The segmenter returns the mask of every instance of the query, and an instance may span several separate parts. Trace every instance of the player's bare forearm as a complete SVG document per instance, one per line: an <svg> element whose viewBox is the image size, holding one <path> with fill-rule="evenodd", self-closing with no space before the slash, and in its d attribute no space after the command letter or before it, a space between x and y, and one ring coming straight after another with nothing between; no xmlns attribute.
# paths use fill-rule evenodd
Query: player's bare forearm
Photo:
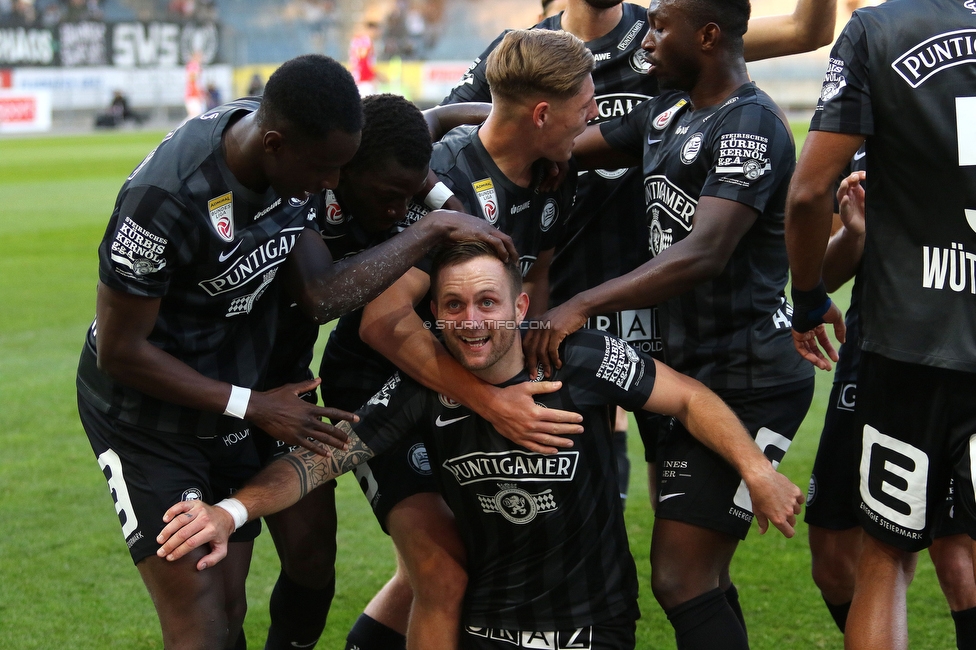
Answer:
<svg viewBox="0 0 976 650"><path fill-rule="evenodd" d="M748 30L743 38L745 60L753 61L810 51L829 44L833 39L836 16L836 0L798 0L793 14L754 17L749 21Z"/></svg>
<svg viewBox="0 0 976 650"><path fill-rule="evenodd" d="M785 228L786 243L794 289L806 291L813 289L821 281L824 255L831 228L833 209L833 190L836 180L863 141L864 136L811 131L805 142L791 183L786 205Z"/></svg>
<svg viewBox="0 0 976 650"><path fill-rule="evenodd" d="M322 324L367 303L392 284L436 244L463 239L475 239L489 243L504 260L518 256L510 238L480 219L454 211L438 210L430 213L414 225L383 243L352 257L333 264L323 241L314 231L308 230L302 233L285 266L286 280L301 309L316 322Z"/></svg>
<svg viewBox="0 0 976 650"><path fill-rule="evenodd" d="M639 165L641 161L640 157L618 149L611 147L602 134L600 126L592 123L574 142L573 155L579 168L585 170L622 168Z"/></svg>
<svg viewBox="0 0 976 650"><path fill-rule="evenodd" d="M432 140L436 142L446 133L457 126L472 124L480 124L484 122L491 110L491 103L466 102L462 103L437 106L423 111Z"/></svg>

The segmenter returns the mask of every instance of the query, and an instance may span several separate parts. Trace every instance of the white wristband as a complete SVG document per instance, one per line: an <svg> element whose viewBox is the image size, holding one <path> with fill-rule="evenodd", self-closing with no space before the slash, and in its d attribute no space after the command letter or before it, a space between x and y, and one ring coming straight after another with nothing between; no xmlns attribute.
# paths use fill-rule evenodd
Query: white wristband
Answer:
<svg viewBox="0 0 976 650"><path fill-rule="evenodd" d="M231 393L223 414L240 419L244 419L252 390L234 385L232 385Z"/></svg>
<svg viewBox="0 0 976 650"><path fill-rule="evenodd" d="M441 209L448 199L454 196L451 190L442 182L437 182L424 199L424 203L430 208L434 210Z"/></svg>
<svg viewBox="0 0 976 650"><path fill-rule="evenodd" d="M235 526L234 530L236 531L248 521L248 511L242 502L234 498L227 498L216 504L216 507L222 508L232 516Z"/></svg>

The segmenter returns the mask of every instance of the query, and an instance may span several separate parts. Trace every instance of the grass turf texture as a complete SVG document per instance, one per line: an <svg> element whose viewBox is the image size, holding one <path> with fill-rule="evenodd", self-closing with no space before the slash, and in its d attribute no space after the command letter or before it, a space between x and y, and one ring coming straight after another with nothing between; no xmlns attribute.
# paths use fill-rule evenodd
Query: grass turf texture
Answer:
<svg viewBox="0 0 976 650"><path fill-rule="evenodd" d="M96 250L121 182L163 134L131 132L70 137L0 139L0 392L0 613L0 648L162 648L161 638L151 601L129 558L106 486L76 415L74 373L83 337L93 315L97 269ZM761 537L754 531L739 550L732 569L746 616L753 648L839 648L843 643L810 578L806 527L801 524L796 538L787 541L777 531ZM394 560L390 544L378 527L353 479L343 476L338 486L339 548L337 591L320 649L342 648L347 630L375 591L392 575ZM638 628L638 648L674 648L671 627L651 596L647 558L652 524L639 437L629 436L633 467L626 519L640 573L642 618ZM909 597L912 648L954 648L953 625L929 560L922 558ZM252 647L262 647L268 623L267 603L279 566L267 532L257 540L248 587L250 610L244 627ZM809 477L831 379L829 374L819 373L815 402L781 469L804 489Z"/></svg>

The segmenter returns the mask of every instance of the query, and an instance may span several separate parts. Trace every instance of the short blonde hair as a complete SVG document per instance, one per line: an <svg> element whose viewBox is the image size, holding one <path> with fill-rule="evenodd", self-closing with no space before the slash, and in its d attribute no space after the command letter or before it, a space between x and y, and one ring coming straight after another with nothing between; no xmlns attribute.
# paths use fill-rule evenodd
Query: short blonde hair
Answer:
<svg viewBox="0 0 976 650"><path fill-rule="evenodd" d="M493 97L500 97L510 100L518 100L538 95L567 99L577 94L594 67L593 55L579 38L567 32L541 29L513 30L507 33L500 44L491 53L486 62L486 75Z"/></svg>

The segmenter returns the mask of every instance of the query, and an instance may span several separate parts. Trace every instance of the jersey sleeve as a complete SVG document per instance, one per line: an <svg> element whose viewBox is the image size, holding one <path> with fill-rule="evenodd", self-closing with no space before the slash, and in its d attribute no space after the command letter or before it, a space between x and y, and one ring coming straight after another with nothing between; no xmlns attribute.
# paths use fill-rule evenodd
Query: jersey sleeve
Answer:
<svg viewBox="0 0 976 650"><path fill-rule="evenodd" d="M385 383L381 389L355 413L360 416L360 421L353 425L353 430L374 453L378 455L389 449L404 437L419 428L425 408L427 390L409 378L403 379L398 371Z"/></svg>
<svg viewBox="0 0 976 650"><path fill-rule="evenodd" d="M653 108L657 103L654 99L643 101L629 113L618 118L604 122L600 124L601 133L609 145L613 148L630 154L639 158L643 156L644 135L647 131L647 124Z"/></svg>
<svg viewBox="0 0 976 650"><path fill-rule="evenodd" d="M561 380L564 386L569 386L576 403L617 404L630 411L641 410L650 396L655 382L655 361L650 357L637 351L625 341L599 331L583 329L569 336L565 341L560 355L563 361L563 367L555 378Z"/></svg>
<svg viewBox="0 0 976 650"><path fill-rule="evenodd" d="M123 190L99 249L99 278L106 285L121 292L158 299L167 293L170 281L178 265L179 250L186 250L186 235L179 226L184 208L173 196L153 186L131 186Z"/></svg>
<svg viewBox="0 0 976 650"><path fill-rule="evenodd" d="M508 29L495 39L478 58L474 60L455 87L451 90L450 94L441 101L441 105L471 102L491 102L491 95L485 72L487 56L496 48L504 37Z"/></svg>
<svg viewBox="0 0 976 650"><path fill-rule="evenodd" d="M831 51L817 106L809 130L866 135L873 135L874 127L868 75L868 48L864 27L856 12L838 38Z"/></svg>
<svg viewBox="0 0 976 650"><path fill-rule="evenodd" d="M710 196L734 201L763 212L771 199L782 191L783 185L791 177L795 164L795 150L791 135L778 115L767 106L750 102L730 111L723 120L719 128L712 133L707 143L698 142L702 152L694 154L694 135L681 150L682 161L693 155L710 155L712 159L700 196Z"/></svg>

